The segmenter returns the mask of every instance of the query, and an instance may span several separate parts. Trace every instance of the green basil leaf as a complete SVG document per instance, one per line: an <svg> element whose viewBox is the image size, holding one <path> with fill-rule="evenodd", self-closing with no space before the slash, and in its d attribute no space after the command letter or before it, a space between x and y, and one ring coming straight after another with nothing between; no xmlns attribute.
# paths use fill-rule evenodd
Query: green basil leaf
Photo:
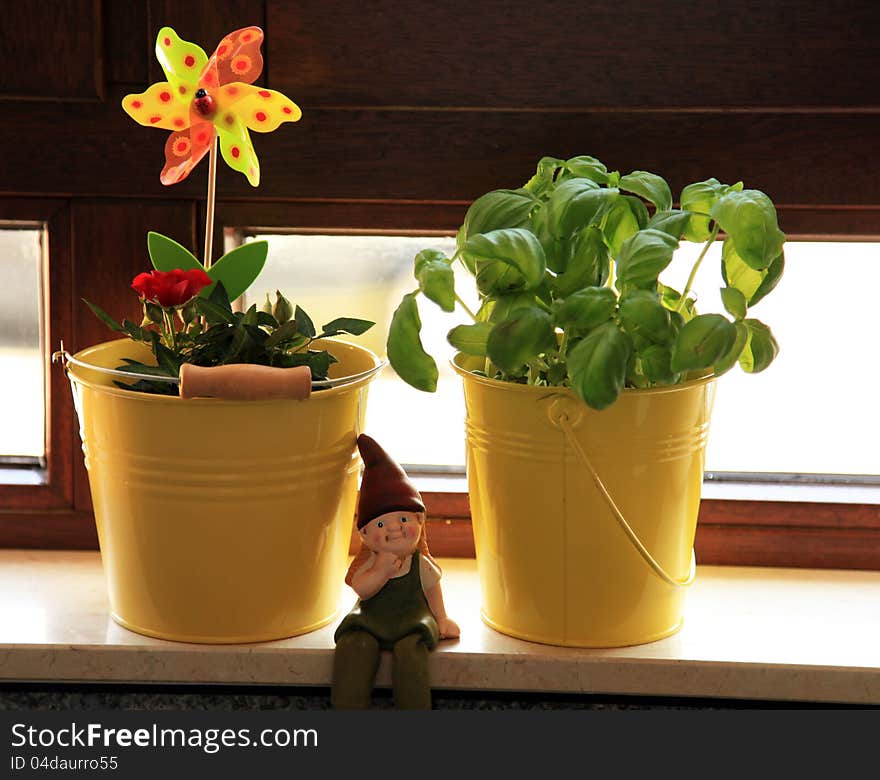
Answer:
<svg viewBox="0 0 880 780"><path fill-rule="evenodd" d="M489 336L495 326L487 321L466 325L460 325L450 330L447 336L448 342L459 351L466 354L483 357L487 355L487 345Z"/></svg>
<svg viewBox="0 0 880 780"><path fill-rule="evenodd" d="M521 289L529 290L537 288L544 278L546 263L543 247L533 233L525 229L514 228L493 231L475 236L467 240L463 251L473 259L476 272L476 283L481 293L485 295Z"/></svg>
<svg viewBox="0 0 880 780"><path fill-rule="evenodd" d="M762 272L764 276L758 288L748 300L748 305L753 306L774 289L778 283L783 273L785 264L784 257L784 253L780 253L780 255L771 263L769 267Z"/></svg>
<svg viewBox="0 0 880 780"><path fill-rule="evenodd" d="M736 333L736 337L732 346L728 352L719 360L715 363L714 370L715 375L719 376L732 368L738 361L749 339L749 327L742 321L735 322Z"/></svg>
<svg viewBox="0 0 880 780"><path fill-rule="evenodd" d="M528 308L539 305L534 292L515 292L485 299L483 304L477 314L478 321L486 321L496 323L508 318L518 308Z"/></svg>
<svg viewBox="0 0 880 780"><path fill-rule="evenodd" d="M590 156L578 156L566 160L564 164L565 171L573 177L585 178L593 181L599 184L607 184L609 177L606 166L597 159Z"/></svg>
<svg viewBox="0 0 880 780"><path fill-rule="evenodd" d="M295 308L294 316L294 320L298 332L309 338L316 336L316 330L312 320L309 316L302 308L297 305Z"/></svg>
<svg viewBox="0 0 880 780"><path fill-rule="evenodd" d="M506 228L513 228L525 226L533 209L540 203L533 194L523 189L516 190L498 189L487 193L476 199L469 208L457 237L457 249L462 250L467 240L475 235Z"/></svg>
<svg viewBox="0 0 880 780"><path fill-rule="evenodd" d="M669 211L672 207L672 194L668 184L661 176L645 171L635 171L621 178L618 187L622 190L633 193L647 200L655 206L658 211Z"/></svg>
<svg viewBox="0 0 880 780"><path fill-rule="evenodd" d="M642 373L650 382L665 385L672 384L678 381L678 374L672 371L671 364L671 350L668 346L653 344L646 347L638 353L638 362Z"/></svg>
<svg viewBox="0 0 880 780"><path fill-rule="evenodd" d="M616 401L624 386L628 365L632 351L632 343L628 336L617 328L616 323L608 322L599 326L580 341L568 352L567 363L572 389L591 407L598 410L606 408Z"/></svg>
<svg viewBox="0 0 880 780"><path fill-rule="evenodd" d="M554 302L553 307L554 320L556 324L564 328L575 328L585 330L589 330L609 320L612 316L617 304L617 297L612 289L606 287L590 287L574 293L563 300Z"/></svg>
<svg viewBox="0 0 880 780"><path fill-rule="evenodd" d="M601 231L597 226L589 226L576 235L572 254L568 261L566 270L555 278L553 286L557 295L563 297L583 288L603 285L608 276L610 260L609 251Z"/></svg>
<svg viewBox="0 0 880 780"><path fill-rule="evenodd" d="M525 365L542 353L556 347L556 340L549 313L538 307L516 309L509 318L495 325L488 337L487 344L487 354L491 361L505 372L516 373Z"/></svg>
<svg viewBox="0 0 880 780"><path fill-rule="evenodd" d="M757 190L734 191L724 194L712 208L711 215L734 243L737 253L747 265L756 270L766 269L780 253L786 237L778 227L776 210L770 198L762 192Z"/></svg>
<svg viewBox="0 0 880 780"><path fill-rule="evenodd" d="M707 180L687 185L682 191L680 198L680 206L682 210L690 212L690 218L685 228L684 235L687 240L700 243L706 242L711 234L710 223L710 215L713 207L726 188L715 177Z"/></svg>
<svg viewBox="0 0 880 780"><path fill-rule="evenodd" d="M417 389L430 392L435 392L439 373L434 359L425 352L420 338L421 324L416 301L416 292L404 296L391 321L387 343L387 352L390 364L402 379Z"/></svg>
<svg viewBox="0 0 880 780"><path fill-rule="evenodd" d="M618 258L625 242L639 232L646 225L647 213L641 214L644 207L637 198L618 197L612 204L605 215L603 227L603 233L611 251L612 257ZM641 210L634 212L634 208L638 209L635 203L641 204ZM644 224L640 221L644 215L645 220Z"/></svg>
<svg viewBox="0 0 880 780"><path fill-rule="evenodd" d="M187 249L177 242L157 232L149 231L147 237L148 254L155 269L161 271L166 272L177 269L183 270L200 269L204 270L202 265L196 257Z"/></svg>
<svg viewBox="0 0 880 780"><path fill-rule="evenodd" d="M429 299L438 305L443 311L453 312L455 305L454 274L449 259L441 252L434 250L425 250L417 255L415 261L415 276L419 282L420 290Z"/></svg>
<svg viewBox="0 0 880 780"><path fill-rule="evenodd" d="M737 338L735 325L720 314L705 314L696 316L683 326L674 340L671 365L673 371L680 372L695 370L703 370L711 367L728 353Z"/></svg>
<svg viewBox="0 0 880 780"><path fill-rule="evenodd" d="M551 191L555 185L557 172L563 165L564 161L560 159L551 157L543 157L538 163L535 175L522 187L537 197L543 197Z"/></svg>
<svg viewBox="0 0 880 780"><path fill-rule="evenodd" d="M329 323L325 324L322 329L322 335L326 336L331 334L335 335L340 333L344 333L356 336L361 335L370 329L375 323L367 320L354 318L343 317L335 319Z"/></svg>
<svg viewBox="0 0 880 780"><path fill-rule="evenodd" d="M746 373L758 373L766 369L775 358L779 351L779 347L769 327L757 319L746 319L743 323L747 326L749 333L749 338L739 358L740 365Z"/></svg>
<svg viewBox="0 0 880 780"><path fill-rule="evenodd" d="M226 289L226 293L230 300L235 300L247 290L260 273L265 263L268 251L268 243L264 241L254 241L242 245L232 250L219 259L207 272L209 277L216 282L222 282ZM209 297L211 288L207 288L200 293L204 297Z"/></svg>
<svg viewBox="0 0 880 780"><path fill-rule="evenodd" d="M734 287L725 287L721 289L721 296L724 307L736 320L741 320L745 318L747 311L747 302L743 293Z"/></svg>
<svg viewBox="0 0 880 780"><path fill-rule="evenodd" d="M669 312L662 304L658 296L654 292L643 290L634 290L623 295L620 300L619 313L620 321L625 331L634 337L638 336L655 343L663 343L669 341L672 335Z"/></svg>
<svg viewBox="0 0 880 780"><path fill-rule="evenodd" d="M678 240L680 240L684 234L691 219L691 212L676 210L657 211L648 221L647 226L664 232Z"/></svg>
<svg viewBox="0 0 880 780"><path fill-rule="evenodd" d="M621 249L617 265L618 285L646 288L652 287L656 284L658 275L668 266L679 243L677 239L664 232L651 228L647 228L638 232L624 243Z"/></svg>
<svg viewBox="0 0 880 780"><path fill-rule="evenodd" d="M564 181L557 186L544 208L546 221L551 235L556 238L567 238L591 224L598 224L602 217L619 197L618 190L602 188L590 179L578 178Z"/></svg>

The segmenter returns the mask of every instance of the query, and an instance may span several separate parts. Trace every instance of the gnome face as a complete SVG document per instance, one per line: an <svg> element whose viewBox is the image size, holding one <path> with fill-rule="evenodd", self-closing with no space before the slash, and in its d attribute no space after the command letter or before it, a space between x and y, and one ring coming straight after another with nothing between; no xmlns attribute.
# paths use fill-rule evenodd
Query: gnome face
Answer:
<svg viewBox="0 0 880 780"><path fill-rule="evenodd" d="M419 512L398 510L385 513L374 518L360 529L360 533L363 544L376 553L386 552L402 557L411 554L417 548L426 514Z"/></svg>

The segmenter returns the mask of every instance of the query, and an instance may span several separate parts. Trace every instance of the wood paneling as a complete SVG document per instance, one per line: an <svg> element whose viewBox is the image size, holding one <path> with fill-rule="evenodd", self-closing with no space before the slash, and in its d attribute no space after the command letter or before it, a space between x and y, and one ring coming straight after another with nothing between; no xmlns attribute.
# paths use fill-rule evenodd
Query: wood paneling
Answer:
<svg viewBox="0 0 880 780"><path fill-rule="evenodd" d="M427 3L414 0L373 0L367 9L358 0L268 0L268 18L272 87L296 93L304 105L532 107L663 107L875 106L876 42L880 36L880 11L874 3L805 3L800 0L748 0L714 3L645 1L627 6L613 0L574 3L564 0L525 3L496 0Z"/></svg>
<svg viewBox="0 0 880 780"><path fill-rule="evenodd" d="M153 51L155 40L155 31L152 36L148 36L147 10L146 2L129 2L117 0L106 0L102 3L106 60L106 79L108 83L131 84L140 91L146 88L149 77L149 64L155 57Z"/></svg>
<svg viewBox="0 0 880 780"><path fill-rule="evenodd" d="M43 100L94 100L103 97L103 48L100 0L52 0L52 2L11 2L3 4L3 20L0 26L0 50L3 56L3 66L0 70L0 97L28 97Z"/></svg>
<svg viewBox="0 0 880 780"><path fill-rule="evenodd" d="M117 337L89 312L82 299L97 303L119 321L126 317L139 323L143 315L137 296L129 287L134 276L151 268L146 246L146 234L150 229L162 233L192 249L196 246L194 231L194 204L189 201L168 202L96 201L83 200L75 203L72 210L74 227L73 254L75 273L73 292L75 328L67 341L69 352ZM75 506L81 510L89 510L91 506L87 477L81 455L76 459Z"/></svg>
<svg viewBox="0 0 880 780"><path fill-rule="evenodd" d="M874 139L880 136L880 114L815 116L811 118L785 114L633 114L621 113L523 114L464 112L399 112L312 110L298 124L284 125L272 134L255 134L255 147L263 168L262 186L254 190L241 175L220 164L218 172L220 199L272 201L330 198L468 202L491 188L517 186L530 177L540 156L592 153L619 170L647 169L666 176L676 194L686 183L714 176L723 181L741 180L765 191L780 205L880 206L880 192L869 160ZM167 132L135 125L118 106L121 92L98 106L70 103L61 122L55 108L46 104L7 104L22 115L25 124L0 126L0 145L17 151L0 183L0 194L20 192L118 196L204 198L207 164L203 164L183 183L167 189L158 182ZM825 227L834 221L835 212L826 214Z"/></svg>

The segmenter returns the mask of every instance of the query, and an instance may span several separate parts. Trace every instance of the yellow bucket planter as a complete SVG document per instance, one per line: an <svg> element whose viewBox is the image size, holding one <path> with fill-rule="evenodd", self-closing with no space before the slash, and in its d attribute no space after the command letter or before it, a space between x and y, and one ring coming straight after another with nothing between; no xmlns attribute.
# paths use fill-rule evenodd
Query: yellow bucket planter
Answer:
<svg viewBox="0 0 880 780"><path fill-rule="evenodd" d="M568 389L506 383L471 374L469 358L458 356L453 365L463 379L467 413L467 459L469 488L484 622L505 634L548 644L585 647L623 646L653 641L677 632L681 624L685 592L694 575L693 550L715 380L708 378L651 390L624 390L617 402L603 411L592 410Z"/></svg>
<svg viewBox="0 0 880 780"><path fill-rule="evenodd" d="M210 643L250 642L283 638L315 630L335 617L345 574L359 467L355 436L363 429L369 376L347 385L314 392L308 400L234 401L209 398L189 399L120 390L107 375L70 364L68 368L78 414L112 615L119 624L139 633L171 640ZM80 351L74 357L88 364L114 369L125 356L145 361L151 356L145 346L121 339ZM357 374L380 366L378 358L365 348L335 341L330 349L340 362L332 367L331 378Z"/></svg>

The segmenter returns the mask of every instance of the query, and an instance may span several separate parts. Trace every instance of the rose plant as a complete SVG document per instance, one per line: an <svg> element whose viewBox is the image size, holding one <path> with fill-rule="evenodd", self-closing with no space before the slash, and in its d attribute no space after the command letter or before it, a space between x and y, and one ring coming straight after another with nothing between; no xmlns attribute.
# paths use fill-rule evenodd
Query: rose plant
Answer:
<svg viewBox="0 0 880 780"><path fill-rule="evenodd" d="M308 314L301 307L292 305L279 290L273 305L268 296L261 310L254 304L246 311L234 311L224 279L233 286L234 297L238 296L261 269L265 254L261 247L241 253L255 244L248 244L228 254L207 271L183 248L163 236L151 232L148 247L157 269L170 265L162 253L171 244L186 253L198 267L167 269L141 273L134 278L131 286L140 295L144 318L139 325L125 318L121 324L94 303L85 301L97 317L113 330L150 347L157 363L153 366L127 357L116 370L165 378L178 378L182 363L207 366L243 363L285 368L308 365L314 381L325 380L336 358L326 349L311 349L314 341L343 334L358 336L367 331L374 323L366 320L342 317L326 324L319 333ZM179 389L176 383L140 379L133 384L116 382L119 387L143 392L176 395ZM237 267L227 260L237 252ZM259 263L252 262L261 252L263 256Z"/></svg>
<svg viewBox="0 0 880 780"><path fill-rule="evenodd" d="M476 199L467 211L451 258L436 250L424 250L415 256L414 271L419 287L405 296L394 315L388 337L388 358L400 377L418 389L434 392L438 375L436 363L421 345L417 297L421 295L451 313L458 302L472 321L450 329L447 340L462 353L484 359L482 374L506 382L569 387L595 410L613 405L624 387L643 388L680 383L695 375L722 374L738 363L748 373L762 372L773 360L779 348L768 326L747 314L777 285L784 269L784 234L779 230L775 206L764 192L710 179L685 186L675 208L669 184L657 174L638 170L623 176L589 155L564 160L545 156L539 163L535 174L522 188L493 190ZM721 259L722 299L726 313L697 313L692 287L697 270L719 234L725 233ZM682 240L704 243L683 290L676 290L658 280ZM455 291L452 264L458 260L472 276L482 304L476 312L469 311Z"/></svg>

